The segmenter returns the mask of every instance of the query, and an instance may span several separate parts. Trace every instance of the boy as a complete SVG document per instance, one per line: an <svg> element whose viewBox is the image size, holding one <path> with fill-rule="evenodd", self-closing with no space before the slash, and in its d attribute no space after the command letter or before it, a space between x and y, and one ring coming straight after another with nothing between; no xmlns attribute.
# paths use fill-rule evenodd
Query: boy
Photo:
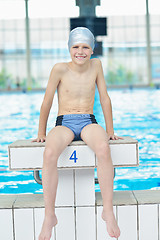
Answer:
<svg viewBox="0 0 160 240"><path fill-rule="evenodd" d="M97 171L103 202L103 207L102 218L107 224L107 229L110 236L116 238L120 236L120 231L114 216L112 200L113 196L113 168L108 141L110 139L115 140L121 138L114 135L111 102L107 92L101 62L97 59L90 59L94 48L94 37L90 30L79 26L71 31L69 37L68 45L72 61L65 63L59 63L54 66L51 72L44 98L41 108L40 113L38 136L34 141L41 142L46 141L44 155L42 174L43 189L45 205L45 216L39 240L50 240L52 232L52 228L57 224L57 219L55 213L55 205L56 193L58 181L57 162L59 156L66 147L74 140L78 140L82 139L96 154L98 161ZM96 120L93 114L93 110L95 90L95 85L96 83L99 91L100 99L106 125L106 131L101 126L97 124ZM46 138L46 125L56 88L58 93L58 114L55 127L50 131Z"/></svg>

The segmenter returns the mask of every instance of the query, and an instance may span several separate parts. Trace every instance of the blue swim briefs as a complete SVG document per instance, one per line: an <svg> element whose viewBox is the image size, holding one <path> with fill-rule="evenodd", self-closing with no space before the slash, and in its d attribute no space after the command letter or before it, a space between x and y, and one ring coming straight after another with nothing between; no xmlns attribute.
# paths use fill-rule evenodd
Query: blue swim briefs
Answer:
<svg viewBox="0 0 160 240"><path fill-rule="evenodd" d="M93 123L97 124L97 122L94 115L92 114L66 114L68 115L63 115L57 116L56 122L55 126L65 126L72 130L75 136L73 140L74 141L82 140L80 135L83 128L88 125Z"/></svg>

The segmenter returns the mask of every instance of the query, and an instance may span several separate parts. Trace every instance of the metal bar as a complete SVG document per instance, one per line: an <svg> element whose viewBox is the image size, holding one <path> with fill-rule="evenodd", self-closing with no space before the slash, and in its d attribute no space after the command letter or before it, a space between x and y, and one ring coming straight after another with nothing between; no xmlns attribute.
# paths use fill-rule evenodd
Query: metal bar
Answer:
<svg viewBox="0 0 160 240"><path fill-rule="evenodd" d="M32 86L31 73L31 63L30 48L30 32L29 23L28 8L28 0L25 0L25 8L26 16L25 20L26 30L26 55L27 71L27 89L30 90Z"/></svg>
<svg viewBox="0 0 160 240"><path fill-rule="evenodd" d="M35 170L33 173L34 178L37 183L41 185L42 185L42 180L39 174L39 170Z"/></svg>
<svg viewBox="0 0 160 240"><path fill-rule="evenodd" d="M42 180L39 174L39 170L35 170L33 173L34 178L37 183L41 185L42 185ZM99 178L95 178L95 184L99 184L98 179ZM115 167L114 169L114 178L115 176Z"/></svg>
<svg viewBox="0 0 160 240"><path fill-rule="evenodd" d="M148 0L146 0L146 33L147 49L147 63L148 79L148 84L150 85L152 81L152 72L151 70L152 66L151 51L151 46L150 31L150 16L149 11Z"/></svg>

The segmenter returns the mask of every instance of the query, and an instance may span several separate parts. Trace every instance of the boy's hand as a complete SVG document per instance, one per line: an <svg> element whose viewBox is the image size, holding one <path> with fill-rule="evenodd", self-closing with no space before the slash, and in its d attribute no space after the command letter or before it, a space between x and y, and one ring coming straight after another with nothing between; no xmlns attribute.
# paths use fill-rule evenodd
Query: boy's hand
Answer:
<svg viewBox="0 0 160 240"><path fill-rule="evenodd" d="M124 139L121 137L117 136L113 134L109 134L108 136L109 140L113 140Z"/></svg>
<svg viewBox="0 0 160 240"><path fill-rule="evenodd" d="M43 142L41 143L45 142L46 138L46 136L45 135L41 135L39 136L35 139L32 140L32 142Z"/></svg>

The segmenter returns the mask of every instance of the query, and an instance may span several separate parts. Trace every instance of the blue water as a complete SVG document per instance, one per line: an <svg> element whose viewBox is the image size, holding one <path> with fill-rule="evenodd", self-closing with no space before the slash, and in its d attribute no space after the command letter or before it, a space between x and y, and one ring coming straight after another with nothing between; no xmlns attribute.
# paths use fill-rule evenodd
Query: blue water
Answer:
<svg viewBox="0 0 160 240"><path fill-rule="evenodd" d="M119 90L107 90L112 101L113 115L115 133L120 136L131 136L139 141L139 154L140 166L132 168L117 168L114 183L114 190L131 190L154 189L160 189L160 103L160 89L121 89ZM35 138L37 135L39 116L40 107L44 96L44 92L29 92L27 93L0 93L0 177L0 193L6 194L25 193L42 193L42 186L35 182L32 171L8 171L8 145L18 139L26 139ZM98 92L96 90L94 110L94 113L99 124L105 128L104 120L102 110L100 105ZM56 119L57 109L57 96L55 96L53 104L48 121L47 131L49 131L54 125ZM96 185L96 191L99 191L99 185Z"/></svg>

